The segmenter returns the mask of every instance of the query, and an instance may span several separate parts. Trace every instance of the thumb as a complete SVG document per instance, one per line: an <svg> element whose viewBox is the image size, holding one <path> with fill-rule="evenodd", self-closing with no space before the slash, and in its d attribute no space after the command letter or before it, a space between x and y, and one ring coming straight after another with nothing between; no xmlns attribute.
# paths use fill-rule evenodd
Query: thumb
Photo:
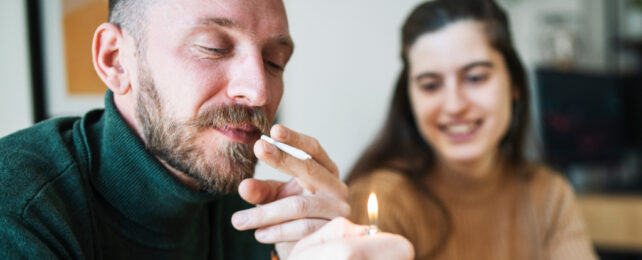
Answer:
<svg viewBox="0 0 642 260"><path fill-rule="evenodd" d="M249 203L254 204L264 204L269 203L284 197L301 194L303 190L294 180L292 180L286 183L284 182L268 180L261 180L250 178L242 181L239 186L238 191L240 196Z"/></svg>

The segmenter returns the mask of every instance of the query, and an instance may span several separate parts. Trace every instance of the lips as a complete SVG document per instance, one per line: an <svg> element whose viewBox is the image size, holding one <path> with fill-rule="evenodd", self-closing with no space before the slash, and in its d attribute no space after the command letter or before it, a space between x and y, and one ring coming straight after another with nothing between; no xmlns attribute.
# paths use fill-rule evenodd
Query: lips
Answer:
<svg viewBox="0 0 642 260"><path fill-rule="evenodd" d="M481 126L484 120L480 119L479 120L469 121L462 121L452 122L445 124L439 125L439 129L448 136L451 141L456 142L465 142L471 140L474 136L474 135Z"/></svg>
<svg viewBox="0 0 642 260"><path fill-rule="evenodd" d="M248 144L253 142L257 140L260 136L261 132L258 128L252 125L225 125L220 127L216 128L216 130L230 139L234 142L244 143Z"/></svg>

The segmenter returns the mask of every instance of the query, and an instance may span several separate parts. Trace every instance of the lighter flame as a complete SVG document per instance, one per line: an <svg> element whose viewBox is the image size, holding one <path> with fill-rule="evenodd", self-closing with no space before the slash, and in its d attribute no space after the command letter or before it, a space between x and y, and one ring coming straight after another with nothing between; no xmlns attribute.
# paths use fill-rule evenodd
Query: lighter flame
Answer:
<svg viewBox="0 0 642 260"><path fill-rule="evenodd" d="M368 212L368 217L370 221L371 225L376 225L377 220L378 216L378 205L377 198L374 192L371 192L369 196L367 204Z"/></svg>

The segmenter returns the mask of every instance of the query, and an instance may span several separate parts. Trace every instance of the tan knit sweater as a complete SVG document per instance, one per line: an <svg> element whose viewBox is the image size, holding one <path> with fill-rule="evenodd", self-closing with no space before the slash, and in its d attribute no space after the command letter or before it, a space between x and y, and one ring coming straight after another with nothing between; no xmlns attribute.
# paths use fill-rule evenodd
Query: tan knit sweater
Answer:
<svg viewBox="0 0 642 260"><path fill-rule="evenodd" d="M447 225L434 202L424 196L401 174L388 171L378 171L367 177L359 179L350 185L350 203L352 207L352 220L357 223L368 224L366 203L369 192L375 191L379 200L379 226L383 231L401 234L414 243L417 259L549 259L553 260L596 259L592 246L585 230L582 218L571 188L563 178L543 167L538 167L529 178L518 177L513 173L496 174L496 178L475 182L452 181L445 178L431 176L425 183L444 203L450 213L453 227L450 237L436 256L429 257L429 253L434 250Z"/></svg>

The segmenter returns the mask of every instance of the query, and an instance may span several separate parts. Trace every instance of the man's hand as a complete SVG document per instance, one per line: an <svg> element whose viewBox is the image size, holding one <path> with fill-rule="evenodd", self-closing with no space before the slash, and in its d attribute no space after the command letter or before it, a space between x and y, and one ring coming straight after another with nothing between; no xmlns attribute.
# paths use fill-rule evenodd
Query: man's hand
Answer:
<svg viewBox="0 0 642 260"><path fill-rule="evenodd" d="M366 235L366 226L360 226L352 223L344 218L336 218L316 232L298 242L287 259L293 260L328 259L372 259L399 260L414 259L414 249L412 245L408 240L401 236L382 232L372 235Z"/></svg>
<svg viewBox="0 0 642 260"><path fill-rule="evenodd" d="M296 242L319 229L330 220L336 217L348 217L351 208L347 202L347 186L339 180L338 168L315 139L298 133L279 125L274 125L271 130L271 138L298 148L313 156L308 160L300 160L291 156L272 145L262 140L257 141L254 147L255 155L262 161L278 170L294 177L290 182L264 181L253 179L246 179L239 185L239 193L242 198L250 203L258 205L254 208L237 212L232 216L232 224L239 230L257 229L255 236L258 241L264 243L275 243L278 252L282 259L286 259L289 253ZM308 190L310 194L304 194L304 190Z"/></svg>

